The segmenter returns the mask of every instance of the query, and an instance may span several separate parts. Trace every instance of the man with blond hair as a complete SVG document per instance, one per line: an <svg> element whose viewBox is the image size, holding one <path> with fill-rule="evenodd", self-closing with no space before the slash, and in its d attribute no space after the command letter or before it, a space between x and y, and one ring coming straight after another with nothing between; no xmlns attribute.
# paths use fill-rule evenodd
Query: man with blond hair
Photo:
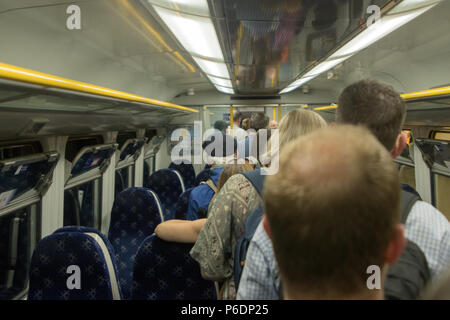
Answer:
<svg viewBox="0 0 450 320"><path fill-rule="evenodd" d="M383 286L388 266L394 263L401 254L406 243L403 227L400 223L400 185L395 165L386 150L366 128L353 126L334 126L317 131L291 142L280 154L280 171L267 179L264 192L265 210L263 225L272 242L279 268L284 298L289 299L384 299ZM370 281L372 268L379 269L379 287L372 288Z"/></svg>

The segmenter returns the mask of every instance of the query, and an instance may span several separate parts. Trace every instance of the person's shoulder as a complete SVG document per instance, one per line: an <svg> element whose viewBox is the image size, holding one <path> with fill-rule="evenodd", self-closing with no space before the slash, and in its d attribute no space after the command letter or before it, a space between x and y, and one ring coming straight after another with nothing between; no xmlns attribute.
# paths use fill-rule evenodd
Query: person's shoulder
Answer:
<svg viewBox="0 0 450 320"><path fill-rule="evenodd" d="M448 231L450 231L450 223L445 215L431 204L425 201L417 201L413 206L408 217L407 222L416 222L422 225L425 220L429 223L439 225Z"/></svg>

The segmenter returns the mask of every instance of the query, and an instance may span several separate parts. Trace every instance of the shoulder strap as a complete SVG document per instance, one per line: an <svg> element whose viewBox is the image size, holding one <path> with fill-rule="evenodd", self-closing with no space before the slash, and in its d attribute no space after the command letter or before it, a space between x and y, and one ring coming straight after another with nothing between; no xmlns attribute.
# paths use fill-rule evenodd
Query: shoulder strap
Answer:
<svg viewBox="0 0 450 320"><path fill-rule="evenodd" d="M260 169L255 169L257 170L243 172L242 175L243 175L250 181L257 191L262 198L263 188L265 177L264 175L261 175Z"/></svg>
<svg viewBox="0 0 450 320"><path fill-rule="evenodd" d="M409 214L413 206L416 202L421 200L420 196L404 189L402 189L401 192L401 223L405 224Z"/></svg>
<svg viewBox="0 0 450 320"><path fill-rule="evenodd" d="M213 179L209 179L206 181L202 181L201 184L205 184L209 186L214 192L215 193L219 192L217 187L212 180Z"/></svg>

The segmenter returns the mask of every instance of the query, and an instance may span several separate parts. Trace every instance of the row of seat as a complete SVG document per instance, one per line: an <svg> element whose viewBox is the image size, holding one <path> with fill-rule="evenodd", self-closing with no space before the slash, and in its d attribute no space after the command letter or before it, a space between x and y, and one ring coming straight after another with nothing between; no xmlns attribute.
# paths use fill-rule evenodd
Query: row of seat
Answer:
<svg viewBox="0 0 450 320"><path fill-rule="evenodd" d="M174 218L185 219L190 191L197 180L192 165L184 165L156 171L145 182L147 188L128 188L117 195L112 209L110 228L107 238L95 229L83 227L65 227L40 241L33 255L31 265L29 299L209 299L216 299L215 283L201 279L199 265L189 255L192 244L167 243L153 235L155 227L162 221ZM76 281L76 274L71 275L68 268L73 265L78 266L80 275L80 288L70 288L70 281ZM113 289L117 283L118 292ZM187 191L185 185L191 186Z"/></svg>

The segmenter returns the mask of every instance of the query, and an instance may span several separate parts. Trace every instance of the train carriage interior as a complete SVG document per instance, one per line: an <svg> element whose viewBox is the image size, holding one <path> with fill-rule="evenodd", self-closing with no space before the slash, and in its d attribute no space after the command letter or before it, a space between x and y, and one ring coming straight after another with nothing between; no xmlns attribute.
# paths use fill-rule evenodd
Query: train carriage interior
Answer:
<svg viewBox="0 0 450 320"><path fill-rule="evenodd" d="M449 220L450 213L450 0L74 0L0 0L0 300L7 300L131 300L217 299L220 295L220 283L202 279L199 264L188 254L193 245L164 242L153 235L157 224L170 219L184 219L190 191L208 180L200 176L209 165L202 156L203 133L222 120L232 133L236 111L246 118L256 113L264 113L271 122L278 123L291 111L300 109L315 111L329 124L334 124L340 94L348 85L363 79L371 78L390 85L400 94L406 105L406 117L402 130L408 138L407 146L395 160L401 183L415 189L422 199L437 208ZM66 268L73 265L81 267L82 286L93 290L78 289L76 280L70 288ZM185 166L173 160L174 151L183 144L187 149Z"/></svg>

